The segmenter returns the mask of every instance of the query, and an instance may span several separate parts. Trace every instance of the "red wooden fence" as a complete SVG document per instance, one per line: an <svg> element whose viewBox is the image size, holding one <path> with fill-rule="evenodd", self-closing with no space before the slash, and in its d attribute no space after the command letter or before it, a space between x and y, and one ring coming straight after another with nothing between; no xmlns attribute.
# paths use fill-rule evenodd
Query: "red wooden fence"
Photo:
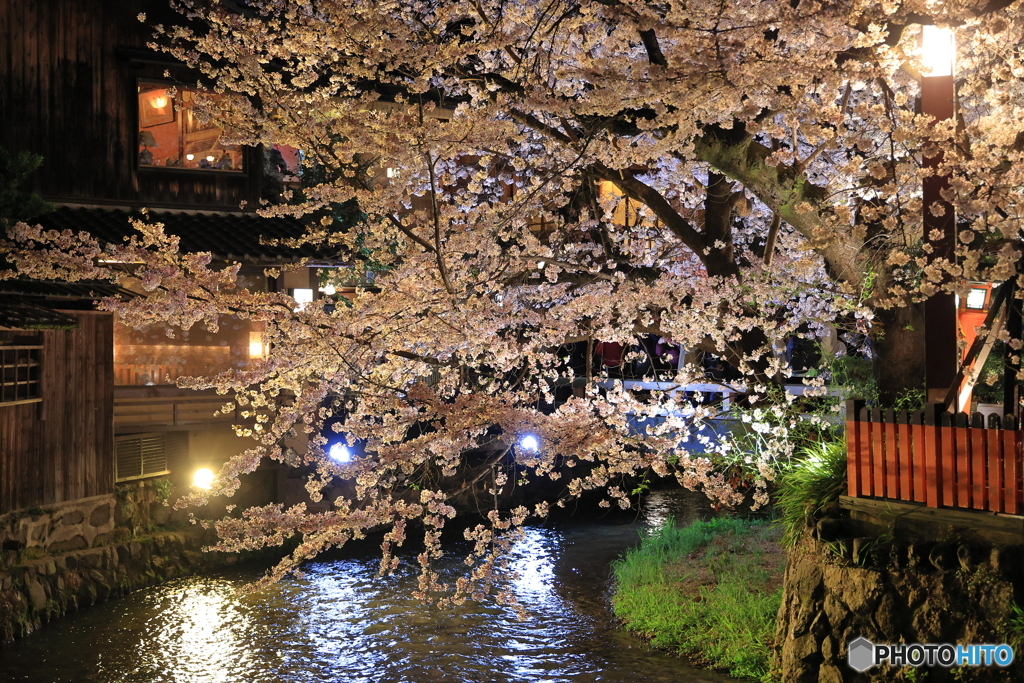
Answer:
<svg viewBox="0 0 1024 683"><path fill-rule="evenodd" d="M850 497L872 497L924 503L930 507L950 507L1024 515L1024 460L1022 456L1022 435L1014 416L999 417L948 413L942 404L931 404L923 411L909 412L866 408L863 401L853 400L847 402L848 490Z"/></svg>

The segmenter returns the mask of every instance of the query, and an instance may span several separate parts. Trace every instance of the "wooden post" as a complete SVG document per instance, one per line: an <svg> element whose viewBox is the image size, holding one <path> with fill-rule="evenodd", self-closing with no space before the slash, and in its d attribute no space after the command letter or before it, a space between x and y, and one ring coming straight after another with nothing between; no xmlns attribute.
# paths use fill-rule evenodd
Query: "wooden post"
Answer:
<svg viewBox="0 0 1024 683"><path fill-rule="evenodd" d="M930 296L924 303L925 329L926 387L929 401L942 400L953 385L959 364L957 345L957 327L955 298L952 293L942 292ZM924 241L933 247L929 260L955 261L955 216L953 207L941 196L949 187L949 176L935 174L923 179ZM954 76L925 76L921 80L921 112L940 121L954 118L955 96ZM925 168L936 169L941 165L944 156L941 149L934 155L923 159ZM935 216L931 207L938 205L941 215ZM931 236L935 231L940 236L934 241ZM955 411L958 406L950 406Z"/></svg>
<svg viewBox="0 0 1024 683"><path fill-rule="evenodd" d="M924 411L914 411L911 417L912 424L911 429L912 439L910 453L913 475L913 501L927 504L929 486L927 476L927 471L925 453L926 444L924 415Z"/></svg>
<svg viewBox="0 0 1024 683"><path fill-rule="evenodd" d="M1002 434L1002 454L1004 466L1004 501L1005 512L1009 514L1021 514L1024 510L1021 486L1021 435L1017 428L1017 421L1013 415L1004 416Z"/></svg>
<svg viewBox="0 0 1024 683"><path fill-rule="evenodd" d="M848 399L846 403L846 430L847 458L848 495L852 497L860 497L862 493L860 462L862 447L859 437L859 423L860 412L866 404L864 400L858 399Z"/></svg>
<svg viewBox="0 0 1024 683"><path fill-rule="evenodd" d="M861 495L868 496L874 495L873 480L873 458L871 454L872 442L872 432L870 418L870 409L865 406L859 411L858 416L857 430L860 447L860 475Z"/></svg>
<svg viewBox="0 0 1024 683"><path fill-rule="evenodd" d="M923 431L924 439L923 447L924 475L926 490L926 503L929 507L938 508L942 500L944 491L944 478L940 463L939 449L941 444L940 433L941 420L940 416L945 407L942 403L930 403L925 406L923 419L924 425Z"/></svg>
<svg viewBox="0 0 1024 683"><path fill-rule="evenodd" d="M912 447L910 417L907 411L898 411L896 417L898 432L897 433L899 474L899 484L898 499L908 501L913 500L912 488L914 472L912 464Z"/></svg>
<svg viewBox="0 0 1024 683"><path fill-rule="evenodd" d="M884 457L886 472L886 480L885 497L893 499L899 499L898 480L900 473L897 445L897 428L895 416L893 409L879 411L885 436L885 450Z"/></svg>
<svg viewBox="0 0 1024 683"><path fill-rule="evenodd" d="M885 497L886 493L885 484L885 476L886 470L884 438L885 426L882 409L871 409L872 437L871 442L873 478L872 487L874 496Z"/></svg>
<svg viewBox="0 0 1024 683"><path fill-rule="evenodd" d="M1019 386L1018 373L1020 369L1020 351L1014 351L1009 344L1004 344L1003 402L1004 406L1004 415L1015 415L1020 414L1019 401ZM1006 332L1011 340L1015 339L1019 340L1022 336L1022 321L1021 300L1016 297L1019 289L1016 282L1011 280L1006 283L1008 289L1007 294Z"/></svg>

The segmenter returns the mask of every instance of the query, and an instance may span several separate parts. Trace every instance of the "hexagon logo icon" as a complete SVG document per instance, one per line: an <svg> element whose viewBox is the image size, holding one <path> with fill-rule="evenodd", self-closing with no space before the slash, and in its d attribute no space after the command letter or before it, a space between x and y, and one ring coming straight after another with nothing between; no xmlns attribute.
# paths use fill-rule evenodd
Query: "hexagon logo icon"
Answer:
<svg viewBox="0 0 1024 683"><path fill-rule="evenodd" d="M848 643L848 651L847 660L850 667L859 672L863 672L871 668L875 664L874 657L874 645L865 638L860 637Z"/></svg>

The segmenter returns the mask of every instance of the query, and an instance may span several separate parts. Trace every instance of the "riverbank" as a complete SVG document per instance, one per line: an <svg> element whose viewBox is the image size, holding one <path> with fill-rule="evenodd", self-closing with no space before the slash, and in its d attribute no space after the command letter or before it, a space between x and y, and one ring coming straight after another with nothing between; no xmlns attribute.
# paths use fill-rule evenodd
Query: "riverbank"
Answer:
<svg viewBox="0 0 1024 683"><path fill-rule="evenodd" d="M676 652L695 664L766 682L776 681L771 672L772 648L787 556L779 545L781 531L765 521L722 518L705 522L700 520L680 529L669 523L645 538L640 546L627 552L613 567L617 583L613 601L614 612L628 629L650 640L652 646Z"/></svg>
<svg viewBox="0 0 1024 683"><path fill-rule="evenodd" d="M605 683L729 683L723 675L691 668L667 652L651 649L616 624L607 601L608 564L637 542L639 531L657 528L667 515L693 516L689 492L648 493L639 514L614 511L603 516L588 510L529 526L510 552L508 591L526 610L527 621L520 621L512 608L491 599L436 610L412 596L418 585L417 547L399 550L402 564L392 577L379 578L380 548L373 540L358 541L304 567L304 572L256 593L237 593L239 588L260 578L264 566L253 564L176 580L74 613L0 650L0 679L28 683L82 683L194 681L243 681L257 683L301 683L311 681L486 681L496 683L535 683L539 681L601 681ZM462 557L469 544L453 538L436 564L439 582L453 583L466 572Z"/></svg>
<svg viewBox="0 0 1024 683"><path fill-rule="evenodd" d="M116 494L65 502L44 508L36 508L0 515L0 646L29 634L62 615L143 588L186 576L209 572L253 559L268 560L281 556L280 548L239 554L202 551L217 540L214 531L184 521L187 514L165 505L171 487L164 478L117 485ZM216 515L207 508L206 516Z"/></svg>
<svg viewBox="0 0 1024 683"><path fill-rule="evenodd" d="M203 552L201 548L212 541L210 534L201 529L187 529L180 531L159 532L93 548L46 555L16 563L0 571L0 645L33 632L46 623L66 613L176 578L203 573L233 565L241 561L241 555Z"/></svg>

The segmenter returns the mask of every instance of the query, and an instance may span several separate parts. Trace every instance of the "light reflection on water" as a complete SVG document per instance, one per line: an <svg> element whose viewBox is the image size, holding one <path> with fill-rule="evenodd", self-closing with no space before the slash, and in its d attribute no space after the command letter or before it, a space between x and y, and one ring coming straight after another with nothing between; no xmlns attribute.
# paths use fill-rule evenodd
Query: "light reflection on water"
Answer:
<svg viewBox="0 0 1024 683"><path fill-rule="evenodd" d="M110 683L261 683L282 682L409 683L615 681L721 681L725 678L684 668L679 661L653 651L614 626L607 605L608 562L636 540L640 529L658 525L679 506L672 499L654 497L637 523L593 521L527 529L526 536L515 548L513 592L528 611L528 621L518 621L512 609L492 603L470 603L444 611L424 606L410 595L416 584L415 568L404 568L391 577L376 577L377 559L371 550L347 558L309 564L305 577L289 579L261 594L238 595L236 587L257 577L259 569L244 569L218 576L182 579L71 615L0 651L0 681ZM463 568L458 557L451 557L446 568L454 572Z"/></svg>

